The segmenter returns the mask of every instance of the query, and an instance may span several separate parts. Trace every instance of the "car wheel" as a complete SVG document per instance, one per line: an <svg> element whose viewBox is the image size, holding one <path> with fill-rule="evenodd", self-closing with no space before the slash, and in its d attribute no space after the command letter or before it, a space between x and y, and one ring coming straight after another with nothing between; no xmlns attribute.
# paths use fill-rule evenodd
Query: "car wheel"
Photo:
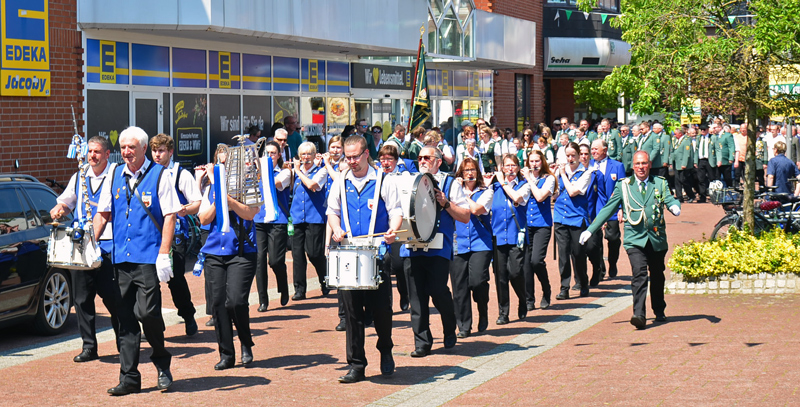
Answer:
<svg viewBox="0 0 800 407"><path fill-rule="evenodd" d="M64 330L69 317L72 298L68 272L60 269L52 269L46 278L41 289L37 314L34 321L34 329L41 334L50 335L54 335L59 333Z"/></svg>

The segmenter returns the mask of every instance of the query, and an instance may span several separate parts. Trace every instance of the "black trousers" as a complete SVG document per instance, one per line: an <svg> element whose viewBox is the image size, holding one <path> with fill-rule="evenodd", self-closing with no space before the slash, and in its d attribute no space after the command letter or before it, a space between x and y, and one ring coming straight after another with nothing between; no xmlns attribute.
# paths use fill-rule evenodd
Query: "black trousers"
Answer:
<svg viewBox="0 0 800 407"><path fill-rule="evenodd" d="M546 258L553 227L549 226L546 227L527 227L528 239L530 243L527 248L524 261L525 265L523 268L525 271L526 293L527 304L531 309L535 304L535 278L538 278L541 285L542 293L542 299L546 299L549 304L552 292L547 271Z"/></svg>
<svg viewBox="0 0 800 407"><path fill-rule="evenodd" d="M166 350L164 336L165 324L162 316L160 287L154 264L119 263L115 265L114 270L119 289L115 291L118 308L120 360L120 382L133 386L141 386L141 376L138 369L141 335L140 324L152 349L151 360L159 371L168 370L171 362L171 354Z"/></svg>
<svg viewBox="0 0 800 407"><path fill-rule="evenodd" d="M96 353L98 348L98 344L96 336L96 317L95 298L98 294L110 315L111 324L118 342L119 334L119 326L115 294L118 289L114 274L113 265L109 254L103 253L102 258L102 263L99 268L85 271L75 270L71 272L75 308L79 330L83 344L83 349Z"/></svg>
<svg viewBox="0 0 800 407"><path fill-rule="evenodd" d="M603 244L603 233L599 231L593 234L586 243L586 252L589 262L592 266L592 275L590 284L594 284L600 281L602 276L606 274L606 269L603 254L604 249Z"/></svg>
<svg viewBox="0 0 800 407"><path fill-rule="evenodd" d="M725 183L726 187L733 187L733 179L732 170L731 172L732 165L730 164L724 164L718 168L719 172L720 172Z"/></svg>
<svg viewBox="0 0 800 407"><path fill-rule="evenodd" d="M734 176L736 184L739 185L743 184L744 180L745 165L746 165L745 161L738 161L738 165L734 170Z"/></svg>
<svg viewBox="0 0 800 407"><path fill-rule="evenodd" d="M261 223L256 223L256 236L258 251L255 276L260 305L269 303L268 292L268 279L267 264L272 270L276 278L278 293L288 292L287 269L285 262L286 254L288 243L288 233L286 224Z"/></svg>
<svg viewBox="0 0 800 407"><path fill-rule="evenodd" d="M698 186L698 190L700 195L699 199L703 201L707 198L709 183L718 178L716 174L716 168L711 166L711 164L708 159L700 159L698 162L698 166L695 172L696 181Z"/></svg>
<svg viewBox="0 0 800 407"><path fill-rule="evenodd" d="M368 364L365 353L365 312L371 313L378 338L376 347L381 353L390 352L393 347L393 342L391 337L392 321L391 278L385 273L381 273L383 281L376 290L339 290L345 312L346 332L346 358L350 367L363 372Z"/></svg>
<svg viewBox="0 0 800 407"><path fill-rule="evenodd" d="M307 268L306 254L314 267L318 276L321 288L325 290L326 259L324 253L325 224L317 224L301 223L299 224L294 224L294 233L292 241L293 273L293 279L295 291L298 294L305 295L307 290L306 268Z"/></svg>
<svg viewBox="0 0 800 407"><path fill-rule="evenodd" d="M527 311L527 304L525 292L525 275L522 267L524 256L524 251L516 245L512 245L498 245L496 249L497 257L495 260L496 267L495 274L495 281L497 293L499 311L499 315L508 317L509 313L510 303L509 282L519 300L518 311Z"/></svg>
<svg viewBox="0 0 800 407"><path fill-rule="evenodd" d="M676 171L675 195L679 201L683 202L684 198L683 199L684 190L688 199L694 199L695 195L692 189L692 186L694 175L693 176L694 168L688 168Z"/></svg>
<svg viewBox="0 0 800 407"><path fill-rule="evenodd" d="M397 291L399 295L401 303L408 302L408 288L403 265L403 259L399 255L399 251L402 246L402 242L394 242L391 246L391 252L386 255L388 257L387 264L387 274L395 276Z"/></svg>
<svg viewBox="0 0 800 407"><path fill-rule="evenodd" d="M627 249L633 273L631 285L633 293L633 307L634 315L642 316L646 316L646 299L648 287L648 267L650 275L650 284L651 306L656 315L663 314L666 307L664 296L664 292L665 276L664 275L665 265L664 261L667 251L655 251L651 243L648 241L644 248L636 247Z"/></svg>
<svg viewBox="0 0 800 407"><path fill-rule="evenodd" d="M411 323L414 334L416 348L431 349L433 341L429 321L430 316L429 301L432 300L434 305L441 315L444 337L455 335L456 324L453 299L447 284L449 275L449 259L437 256L430 257L422 256L404 258L404 269L408 283L411 319Z"/></svg>
<svg viewBox="0 0 800 407"><path fill-rule="evenodd" d="M608 267L609 275L613 277L617 275L617 263L619 258L621 245L622 245L620 228L620 224L619 220L611 220L606 222L604 235L608 246Z"/></svg>
<svg viewBox="0 0 800 407"><path fill-rule="evenodd" d="M225 256L207 255L205 264L206 276L211 282L213 309L213 315L216 321L215 329L221 360L234 361L235 353L233 341L233 324L235 324L239 340L243 345L253 346L249 317L249 294L255 274L257 253L245 253L241 255L229 255Z"/></svg>
<svg viewBox="0 0 800 407"><path fill-rule="evenodd" d="M559 267L561 278L561 291L565 291L569 290L573 267L575 274L577 283L580 283L581 287L588 288L587 264L587 257L584 245L579 244L579 236L586 228L555 223L554 226L555 239L558 247Z"/></svg>
<svg viewBox="0 0 800 407"><path fill-rule="evenodd" d="M669 171L668 167L664 167L663 166L656 168L655 166L650 172L654 175L660 176L666 179L670 178L669 177Z"/></svg>
<svg viewBox="0 0 800 407"><path fill-rule="evenodd" d="M489 265L492 259L492 250L474 252L458 253L450 263L450 278L453 291L453 297L455 316L458 329L463 332L472 330L472 300L476 303L480 314L484 315L488 312L489 290ZM473 295L470 299L470 291Z"/></svg>
<svg viewBox="0 0 800 407"><path fill-rule="evenodd" d="M187 249L187 241L181 237L180 243L174 242L172 246L173 272L173 276L167 283L172 296L173 302L177 309L177 314L186 320L193 318L196 311L191 299L191 295L185 275L186 268L185 261L185 257Z"/></svg>

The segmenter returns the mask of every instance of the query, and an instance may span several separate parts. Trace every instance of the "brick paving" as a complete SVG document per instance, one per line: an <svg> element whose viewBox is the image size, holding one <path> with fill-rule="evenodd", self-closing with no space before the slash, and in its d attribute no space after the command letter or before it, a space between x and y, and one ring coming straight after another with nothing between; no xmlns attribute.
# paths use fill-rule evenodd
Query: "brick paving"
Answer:
<svg viewBox="0 0 800 407"><path fill-rule="evenodd" d="M280 307L274 295L267 313L256 313L257 304L251 303L255 361L249 369L240 366L220 373L212 369L219 358L213 329L202 326L207 317L200 318L201 332L193 338L184 337L182 324L167 327L167 347L173 354L174 387L164 394L155 390L155 368L148 362L149 348L143 343L142 360L143 394L111 399L104 391L117 383L118 361L112 341L100 344L101 361L79 364L70 361L79 349L56 350L51 356L30 360L25 357L52 343L55 338L36 338L13 329L0 330L0 359L16 361L13 366L2 369L0 396L3 405L193 405L309 405L346 406L379 403L422 387L421 382L468 382L441 373L449 371L487 375L486 381L467 386L449 401L450 405L486 405L498 403L524 405L798 405L799 357L796 352L800 325L796 310L800 297L793 295L667 296L669 322L637 331L628 323L632 311L629 302L623 310L592 323L584 330L564 337L552 348L525 360L520 351L512 369L491 370L475 362L532 335L555 335L557 325L569 329L573 315L592 315L629 283L630 269L624 252L620 261L620 279L602 282L588 297L555 303L551 309L528 312L528 319L500 327L493 324L497 311L493 282L489 330L460 341L454 349L444 350L441 344L441 323L435 312L431 319L435 341L432 355L418 360L410 357L413 344L408 312L396 312L393 333L397 371L391 378L380 378L374 331L367 330L368 381L352 385L340 385L335 379L346 372L343 333L333 331L337 321L335 296L320 298L318 289L309 292L309 299ZM668 217L668 232L671 244L708 235L723 211L710 205L686 204L680 218ZM202 304L202 279L187 275L197 305ZM557 282L555 262L549 259L551 282ZM166 288L164 308L172 308ZM439 389L434 383L429 390L433 396ZM14 351L32 344L32 349ZM475 366L473 372L461 366Z"/></svg>

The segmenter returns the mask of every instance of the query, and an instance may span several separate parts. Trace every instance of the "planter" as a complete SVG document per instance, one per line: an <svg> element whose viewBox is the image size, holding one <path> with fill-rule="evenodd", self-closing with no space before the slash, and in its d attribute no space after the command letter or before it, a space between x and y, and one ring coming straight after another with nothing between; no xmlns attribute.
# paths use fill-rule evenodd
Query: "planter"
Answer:
<svg viewBox="0 0 800 407"><path fill-rule="evenodd" d="M738 273L713 277L693 279L687 279L681 274L673 273L671 277L667 282L665 288L665 293L670 294L775 294L800 293L800 276L792 273L781 273L771 274L767 273L751 274Z"/></svg>

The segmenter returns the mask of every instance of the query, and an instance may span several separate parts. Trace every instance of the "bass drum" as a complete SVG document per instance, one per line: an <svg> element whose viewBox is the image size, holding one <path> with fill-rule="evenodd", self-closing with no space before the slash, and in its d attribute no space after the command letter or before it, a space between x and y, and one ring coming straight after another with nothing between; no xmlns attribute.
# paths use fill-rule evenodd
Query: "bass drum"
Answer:
<svg viewBox="0 0 800 407"><path fill-rule="evenodd" d="M429 243L435 238L438 231L440 209L435 198L436 182L432 175L424 173L414 174L403 174L395 175L404 216L402 228L409 231L398 233L398 240L405 243L410 241L422 243Z"/></svg>

